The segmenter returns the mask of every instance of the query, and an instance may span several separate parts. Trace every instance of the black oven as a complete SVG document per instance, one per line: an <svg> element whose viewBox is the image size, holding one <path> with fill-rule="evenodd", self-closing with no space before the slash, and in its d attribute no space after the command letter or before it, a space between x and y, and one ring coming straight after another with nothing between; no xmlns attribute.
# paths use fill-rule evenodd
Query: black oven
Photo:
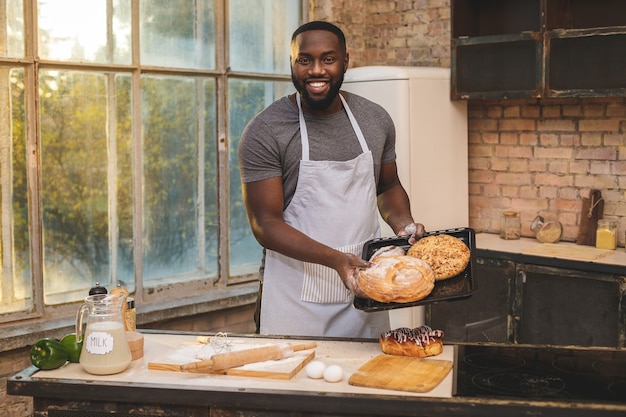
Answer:
<svg viewBox="0 0 626 417"><path fill-rule="evenodd" d="M475 344L458 346L457 375L457 395L469 397L503 397L541 400L568 401L590 401L626 403L626 350L588 348L497 345Z"/></svg>

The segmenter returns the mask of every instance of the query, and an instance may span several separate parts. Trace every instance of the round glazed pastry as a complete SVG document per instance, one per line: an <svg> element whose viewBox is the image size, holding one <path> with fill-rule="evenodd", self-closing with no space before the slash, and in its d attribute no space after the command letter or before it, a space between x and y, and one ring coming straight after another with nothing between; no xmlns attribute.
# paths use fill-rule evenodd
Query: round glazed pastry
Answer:
<svg viewBox="0 0 626 417"><path fill-rule="evenodd" d="M398 256L380 256L372 260L369 268L360 271L357 278L357 284L364 294L374 300L381 302L391 302L406 303L420 300L430 294L434 287L434 273L426 262L417 258L404 255Z"/></svg>
<svg viewBox="0 0 626 417"><path fill-rule="evenodd" d="M388 354L402 356L421 357L419 358L438 355L443 351L443 345L442 340L445 334L440 330L434 330L425 325L412 329L404 327L388 331L380 335L379 341L382 351Z"/></svg>
<svg viewBox="0 0 626 417"><path fill-rule="evenodd" d="M407 255L421 259L428 263L434 272L436 280L442 280L456 276L463 272L467 266L470 260L470 251L467 245L461 240L453 236L444 234L439 234L422 238L408 249Z"/></svg>

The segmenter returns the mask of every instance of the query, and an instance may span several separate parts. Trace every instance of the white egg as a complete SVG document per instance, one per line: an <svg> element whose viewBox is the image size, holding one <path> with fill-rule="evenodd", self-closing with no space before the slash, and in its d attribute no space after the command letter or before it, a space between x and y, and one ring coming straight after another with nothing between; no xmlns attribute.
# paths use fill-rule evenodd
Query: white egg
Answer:
<svg viewBox="0 0 626 417"><path fill-rule="evenodd" d="M342 368L337 365L330 365L324 370L323 375L324 379L328 382L340 382L343 377L343 372Z"/></svg>
<svg viewBox="0 0 626 417"><path fill-rule="evenodd" d="M323 377L326 366L323 362L319 361L313 361L306 365L305 370L307 374L308 377L315 379L319 379Z"/></svg>

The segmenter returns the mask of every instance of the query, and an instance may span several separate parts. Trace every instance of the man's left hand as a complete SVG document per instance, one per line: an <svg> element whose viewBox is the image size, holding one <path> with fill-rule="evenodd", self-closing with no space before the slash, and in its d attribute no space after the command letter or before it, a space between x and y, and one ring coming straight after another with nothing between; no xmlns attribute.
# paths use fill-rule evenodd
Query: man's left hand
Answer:
<svg viewBox="0 0 626 417"><path fill-rule="evenodd" d="M408 243L413 244L423 236L425 232L425 228L423 224L419 223L410 223L397 233L398 236L409 236Z"/></svg>

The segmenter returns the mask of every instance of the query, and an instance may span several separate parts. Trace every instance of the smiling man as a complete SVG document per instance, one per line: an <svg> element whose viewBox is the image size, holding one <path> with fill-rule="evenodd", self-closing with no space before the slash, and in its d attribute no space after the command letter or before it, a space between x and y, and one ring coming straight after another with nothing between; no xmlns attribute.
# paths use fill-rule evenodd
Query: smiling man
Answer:
<svg viewBox="0 0 626 417"><path fill-rule="evenodd" d="M291 45L291 57L292 81L302 100L304 111L309 113L330 114L342 111L342 106L338 96L344 78L344 74L348 67L349 55L346 50L346 43L342 31L307 30L308 27L317 27L314 21L308 26L304 26L295 32ZM322 23L318 27L325 27Z"/></svg>
<svg viewBox="0 0 626 417"><path fill-rule="evenodd" d="M239 156L244 204L253 233L265 250L261 269L260 314L255 318L261 334L378 338L381 333L389 329L388 312L366 313L351 307L354 295L363 296L356 283L357 272L370 264L359 257L364 243L380 235L377 210L398 236L409 231L420 237L424 232L424 226L413 221L408 197L398 178L395 160L395 128L389 115L382 107L364 98L340 90L349 62L345 36L337 26L324 21L313 21L303 25L294 32L291 43L291 76L297 93L277 100L251 120L241 136Z"/></svg>

